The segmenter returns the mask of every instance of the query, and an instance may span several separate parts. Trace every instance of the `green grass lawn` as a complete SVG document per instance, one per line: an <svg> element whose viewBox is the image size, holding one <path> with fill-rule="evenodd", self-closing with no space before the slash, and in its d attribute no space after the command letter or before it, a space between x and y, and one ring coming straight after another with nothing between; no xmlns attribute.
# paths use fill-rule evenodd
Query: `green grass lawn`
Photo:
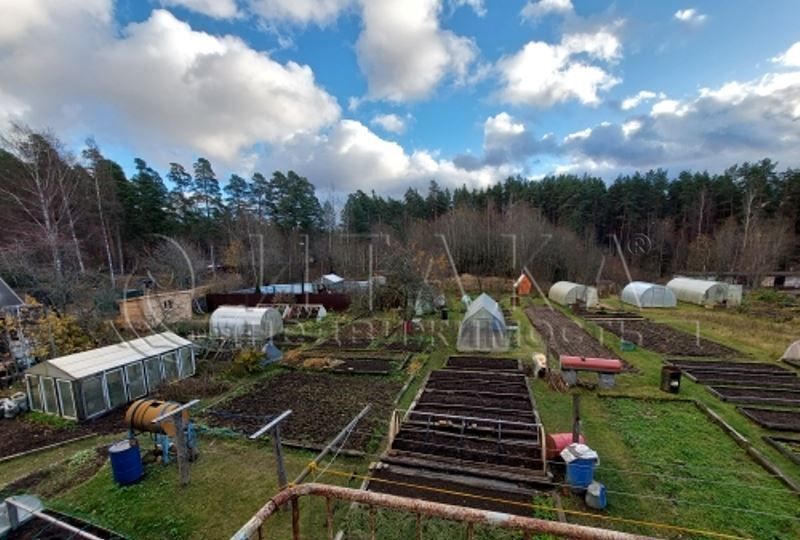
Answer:
<svg viewBox="0 0 800 540"><path fill-rule="evenodd" d="M148 465L145 477L140 483L125 487L118 486L112 481L110 468L107 463L93 478L51 502L51 506L89 519L138 540L163 540L227 538L242 526L278 489L273 454L267 446L236 440L206 438L201 441L201 457L191 468L191 483L185 488L179 487L177 466ZM311 531L321 529L325 519L324 502L316 499L302 499L302 530ZM289 512L281 512L269 521L266 530L271 538L286 538L291 537ZM308 463L313 455L307 452L288 450L285 455L288 476L293 479ZM364 471L363 464L340 457L337 463L340 467ZM333 476L327 483L339 483Z"/></svg>
<svg viewBox="0 0 800 540"><path fill-rule="evenodd" d="M730 437L687 400L695 400L712 408L785 472L800 480L800 469L760 439L764 431L738 413L734 406L720 401L702 387L684 378L678 397L659 391L661 356L643 349L621 353L617 338L606 335L606 344L635 369L617 377L617 387L607 391L576 389L582 396L583 429L589 444L599 452L602 460L596 476L609 490L609 509L594 515L610 518L569 515L568 521L674 538L703 538L702 534L634 525L613 519L650 521L753 538L800 538L800 505L797 497L747 456ZM122 488L115 485L107 463L92 477L48 501L55 508L81 515L138 540L227 538L244 523L278 490L273 455L268 445L206 434L201 437L201 458L192 468L192 481L187 488L179 488L176 466L148 465L146 478L138 485ZM679 310L647 310L647 316L692 332L698 319L702 335L764 360L775 361L776 335L760 322L752 324L752 335L747 335L748 316L737 312L718 312L680 305ZM447 325L433 317L425 317L426 331L435 322L437 331L432 348L411 362L417 374L397 404L400 409L408 408L430 370L440 368L455 349L458 321L464 310L455 308ZM0 485L64 459L64 470L99 442L96 438L0 464ZM571 394L554 392L540 379L532 385L538 409L547 432L571 431ZM369 512L340 502L336 507L336 523L353 539L369 538ZM380 539L413 538L416 525L413 517L383 510L376 515ZM326 538L324 501L314 498L301 501L302 538ZM520 329L519 347L507 354L527 360L545 347L520 308L512 311ZM439 540L465 537L464 526L437 520L424 520L424 539ZM334 468L366 475L369 462L376 459L386 443L376 444L386 433L381 429L368 457L361 459L338 457ZM290 514L283 511L266 522L265 538L290 538ZM309 452L288 450L285 455L291 479L314 457ZM275 370L236 380L227 395L236 395ZM475 539L502 540L520 537L484 527L476 530ZM566 512L587 512L581 499L563 492L562 499ZM327 473L320 479L326 483L349 482L346 478ZM599 336L599 327L586 322L588 331ZM549 507L553 501L546 497L534 502ZM552 512L536 512L541 517L553 518ZM348 322L341 317L324 324ZM349 485L356 488L361 481L355 478Z"/></svg>

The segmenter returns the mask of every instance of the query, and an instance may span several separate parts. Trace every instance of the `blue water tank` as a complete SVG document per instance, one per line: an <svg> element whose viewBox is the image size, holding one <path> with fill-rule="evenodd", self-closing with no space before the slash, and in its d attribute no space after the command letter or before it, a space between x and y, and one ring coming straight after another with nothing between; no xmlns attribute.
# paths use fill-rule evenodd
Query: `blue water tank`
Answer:
<svg viewBox="0 0 800 540"><path fill-rule="evenodd" d="M576 459L567 464L567 482L574 492L583 492L593 482L593 474L596 462L594 459Z"/></svg>
<svg viewBox="0 0 800 540"><path fill-rule="evenodd" d="M109 447L109 454L113 477L116 482L121 485L127 485L135 483L139 481L143 475L143 465L139 447L136 439L127 439L117 442Z"/></svg>

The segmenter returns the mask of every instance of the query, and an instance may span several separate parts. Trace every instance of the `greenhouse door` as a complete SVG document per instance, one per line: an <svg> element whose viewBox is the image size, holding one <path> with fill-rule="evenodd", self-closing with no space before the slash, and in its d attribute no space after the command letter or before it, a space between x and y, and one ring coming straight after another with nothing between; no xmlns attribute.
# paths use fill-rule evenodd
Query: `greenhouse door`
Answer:
<svg viewBox="0 0 800 540"><path fill-rule="evenodd" d="M108 397L109 405L111 409L121 406L128 402L125 385L123 377L122 368L117 369L106 372L106 388Z"/></svg>
<svg viewBox="0 0 800 540"><path fill-rule="evenodd" d="M161 361L159 357L151 357L144 360L146 372L147 384L149 392L153 392L161 383L163 379L161 368Z"/></svg>
<svg viewBox="0 0 800 540"><path fill-rule="evenodd" d="M56 393L55 382L53 378L49 377L42 377L41 381L44 411L48 413L58 415L59 413L58 401Z"/></svg>
<svg viewBox="0 0 800 540"><path fill-rule="evenodd" d="M71 381L60 380L56 380L57 385L62 414L65 418L77 419L73 389Z"/></svg>

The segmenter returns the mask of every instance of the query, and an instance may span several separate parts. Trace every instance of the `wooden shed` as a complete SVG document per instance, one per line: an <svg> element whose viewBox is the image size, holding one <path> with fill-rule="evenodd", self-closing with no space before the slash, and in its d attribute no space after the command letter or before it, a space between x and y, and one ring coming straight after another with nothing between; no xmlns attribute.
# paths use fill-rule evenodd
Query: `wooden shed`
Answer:
<svg viewBox="0 0 800 540"><path fill-rule="evenodd" d="M517 279L514 283L514 290L517 296L526 296L530 294L532 289L533 284L531 280L527 274L523 272Z"/></svg>
<svg viewBox="0 0 800 540"><path fill-rule="evenodd" d="M195 296L195 289L184 290L147 294L137 297L118 300L119 312L116 324L121 327L127 327L139 330L156 327L160 325L192 320L192 302Z"/></svg>

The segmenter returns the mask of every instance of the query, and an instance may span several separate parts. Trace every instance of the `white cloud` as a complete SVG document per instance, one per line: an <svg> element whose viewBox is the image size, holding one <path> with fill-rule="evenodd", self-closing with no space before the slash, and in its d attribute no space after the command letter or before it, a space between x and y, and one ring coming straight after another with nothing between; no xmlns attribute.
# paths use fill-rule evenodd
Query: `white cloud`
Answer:
<svg viewBox="0 0 800 540"><path fill-rule="evenodd" d="M611 75L602 68L585 60L616 61L621 57L621 43L611 29L604 27L592 33L565 34L560 44L554 45L543 42L529 42L519 52L501 59L497 65L503 84L499 94L500 98L508 103L531 105L543 107L574 99L586 105L597 105L600 101L598 93L609 89L619 83L619 79Z"/></svg>
<svg viewBox="0 0 800 540"><path fill-rule="evenodd" d="M635 133L643 127L643 124L640 120L633 119L623 123L621 127L623 133L625 137L629 137L630 135Z"/></svg>
<svg viewBox="0 0 800 540"><path fill-rule="evenodd" d="M368 82L369 97L373 99L386 99L397 102L411 101L425 98L444 80L449 77L462 84L467 81L469 70L477 55L477 48L474 41L440 28L439 19L441 0L372 0L363 2L363 29L356 44L358 63Z"/></svg>
<svg viewBox="0 0 800 540"><path fill-rule="evenodd" d="M688 8L676 11L673 17L682 23L690 25L699 25L705 22L707 18L706 15L693 8Z"/></svg>
<svg viewBox="0 0 800 540"><path fill-rule="evenodd" d="M496 115L487 118L484 123L483 157L478 157L470 153L462 154L455 157L452 161L459 167L472 171L487 167L511 167L524 168L527 159L536 154L553 152L557 146L553 134L547 134L538 138L520 121L506 112L501 112Z"/></svg>
<svg viewBox="0 0 800 540"><path fill-rule="evenodd" d="M624 99L621 104L621 110L628 110L633 109L646 102L656 98L662 99L667 98L665 94L646 90L642 90L635 94Z"/></svg>
<svg viewBox="0 0 800 540"><path fill-rule="evenodd" d="M182 6L192 11L206 15L213 18L224 19L234 18L240 14L235 0L159 0L163 6Z"/></svg>
<svg viewBox="0 0 800 540"><path fill-rule="evenodd" d="M800 67L800 40L791 46L787 51L771 59L774 62L787 67Z"/></svg>
<svg viewBox="0 0 800 540"><path fill-rule="evenodd" d="M320 130L339 119L340 109L334 98L316 85L311 68L291 62L281 64L247 46L241 39L230 36L219 37L196 31L165 10L155 10L147 20L126 26L119 35L111 20L111 2L78 3L67 9L60 0L31 0L24 5L47 16L22 18L25 24L0 28L0 70L4 75L0 83L0 95L14 99L22 120L38 127L48 126L60 133L80 139L91 133L102 143L128 147L132 151L162 161L200 154L234 165L258 143L279 143L292 135ZM33 38L47 34L47 41Z"/></svg>
<svg viewBox="0 0 800 540"><path fill-rule="evenodd" d="M250 9L265 20L276 22L285 22L303 25L310 23L321 25L329 24L337 18L341 12L349 8L355 4L355 0L249 0Z"/></svg>
<svg viewBox="0 0 800 540"><path fill-rule="evenodd" d="M470 171L456 165L453 161L441 158L434 152L423 150L405 151L400 144L382 139L357 120L342 119L327 132L316 136L298 136L276 147L268 161L284 168L294 168L310 178L322 178L336 189L344 191L358 189L379 191L383 193L401 194L410 186L424 186L432 177L443 185L453 187L462 185L487 186L517 170L507 166L483 166Z"/></svg>
<svg viewBox="0 0 800 540"><path fill-rule="evenodd" d="M372 124L379 126L386 131L397 134L403 133L407 129L406 119L403 118L395 114L380 114L373 117L371 121Z"/></svg>
<svg viewBox="0 0 800 540"><path fill-rule="evenodd" d="M575 132L569 134L564 138L564 142L567 143L573 141L582 139L586 139L590 137L592 133L592 128L586 128L586 129Z"/></svg>
<svg viewBox="0 0 800 540"><path fill-rule="evenodd" d="M529 0L525 5L520 13L523 19L537 20L549 14L567 14L573 12L573 6L570 0L541 0L537 1Z"/></svg>
<svg viewBox="0 0 800 540"><path fill-rule="evenodd" d="M484 4L484 0L449 0L451 5L454 9L465 6L470 7L480 18L486 15L487 11Z"/></svg>
<svg viewBox="0 0 800 540"><path fill-rule="evenodd" d="M786 73L772 73L751 81L733 81L716 88L702 88L693 99L679 100L663 99L654 104L649 114L632 117L620 124L599 125L592 128L589 136L564 142L560 150L570 158L572 165L591 163L613 170L659 167L684 167L721 169L734 163L770 157L787 166L800 165L796 150L800 141L800 71Z"/></svg>

